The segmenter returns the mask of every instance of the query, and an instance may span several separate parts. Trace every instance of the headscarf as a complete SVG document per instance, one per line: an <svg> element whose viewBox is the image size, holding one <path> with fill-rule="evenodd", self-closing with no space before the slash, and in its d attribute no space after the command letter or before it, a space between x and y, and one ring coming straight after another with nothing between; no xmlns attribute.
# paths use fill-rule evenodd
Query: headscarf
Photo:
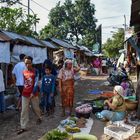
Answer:
<svg viewBox="0 0 140 140"><path fill-rule="evenodd" d="M64 66L62 67L66 68L66 64L70 64L69 63L73 64L72 60L68 59L66 59L64 63Z"/></svg>
<svg viewBox="0 0 140 140"><path fill-rule="evenodd" d="M118 85L114 87L114 90L123 98L124 98L123 93L124 95L124 90L122 86Z"/></svg>

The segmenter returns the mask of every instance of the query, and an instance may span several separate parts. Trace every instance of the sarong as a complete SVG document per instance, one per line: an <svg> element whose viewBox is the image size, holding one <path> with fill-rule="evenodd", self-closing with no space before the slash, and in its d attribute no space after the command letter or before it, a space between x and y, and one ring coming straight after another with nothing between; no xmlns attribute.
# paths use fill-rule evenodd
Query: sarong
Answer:
<svg viewBox="0 0 140 140"><path fill-rule="evenodd" d="M62 82L62 91L61 95L62 107L73 107L74 93L74 81L72 78L71 80L67 80Z"/></svg>

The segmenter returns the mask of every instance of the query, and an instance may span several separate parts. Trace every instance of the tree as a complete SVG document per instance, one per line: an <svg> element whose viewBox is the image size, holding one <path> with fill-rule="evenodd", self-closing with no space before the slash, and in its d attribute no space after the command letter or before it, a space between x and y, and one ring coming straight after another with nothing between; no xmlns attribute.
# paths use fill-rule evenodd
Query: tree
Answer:
<svg viewBox="0 0 140 140"><path fill-rule="evenodd" d="M13 32L20 33L18 34L33 36L37 34L34 31L34 26L39 22L39 18L37 18L37 15L29 15L25 14L25 13L22 9L22 8L17 9L17 8L12 9L12 8L5 7L1 7L0 10L0 29L7 30Z"/></svg>
<svg viewBox="0 0 140 140"><path fill-rule="evenodd" d="M92 4L91 5L90 0L75 0L75 2L73 4L71 0L65 0L65 3L62 5L61 6L59 1L59 4L58 2L55 8L51 9L50 13L49 14L49 24L44 27L41 31L40 34L41 38L54 37L54 36L58 38L65 39L72 39L72 41L74 40L78 43L79 41L83 43L81 44L88 46L88 47L92 47L95 40L94 39L95 34L96 22L97 21L94 16L95 12L95 8L94 4Z"/></svg>
<svg viewBox="0 0 140 140"><path fill-rule="evenodd" d="M111 58L118 56L119 52L119 50L124 48L124 31L121 27L119 30L118 28L118 32L114 33L111 40L110 37L105 44L103 46L103 50L108 57L113 57Z"/></svg>
<svg viewBox="0 0 140 140"><path fill-rule="evenodd" d="M7 3L8 6L12 6L13 5L20 2L22 0L0 0L0 3Z"/></svg>

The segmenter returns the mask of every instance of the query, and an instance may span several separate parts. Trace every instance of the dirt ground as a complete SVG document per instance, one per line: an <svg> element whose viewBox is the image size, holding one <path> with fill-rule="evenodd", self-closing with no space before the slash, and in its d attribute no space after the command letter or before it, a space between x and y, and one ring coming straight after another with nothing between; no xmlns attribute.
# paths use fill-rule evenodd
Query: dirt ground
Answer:
<svg viewBox="0 0 140 140"><path fill-rule="evenodd" d="M43 118L43 122L39 125L36 124L36 117L31 108L30 115L30 119L28 127L28 131L20 135L17 135L16 133L17 131L16 130L20 128L19 117L19 113L14 110L7 110L2 116L0 113L0 140L38 140L43 134L52 129L56 128L61 120L66 119L63 117L61 117L61 107L60 98L58 94L56 97L56 106L54 115L48 117L44 115ZM87 94L87 91L91 89L93 90L95 89L99 89L105 91L110 91L114 88L113 87L104 85L104 83L106 80L107 76L84 76L86 77L82 77L81 80L76 82L75 91L75 105L76 107L76 103L79 102L83 101L85 99L93 98L93 95L91 95ZM92 117L94 121L92 129L90 133L98 137L99 140L103 140L102 134L103 136L103 131L105 124L105 123L100 121L96 119L94 115L92 113L91 117Z"/></svg>

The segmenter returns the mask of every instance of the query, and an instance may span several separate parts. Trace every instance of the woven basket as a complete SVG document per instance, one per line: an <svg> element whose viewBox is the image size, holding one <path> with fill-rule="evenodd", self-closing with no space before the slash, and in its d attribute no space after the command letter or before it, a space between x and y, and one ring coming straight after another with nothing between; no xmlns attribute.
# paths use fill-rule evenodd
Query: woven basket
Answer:
<svg viewBox="0 0 140 140"><path fill-rule="evenodd" d="M138 104L138 102L137 101L133 101L128 99L125 99L126 109L131 111L136 109Z"/></svg>

